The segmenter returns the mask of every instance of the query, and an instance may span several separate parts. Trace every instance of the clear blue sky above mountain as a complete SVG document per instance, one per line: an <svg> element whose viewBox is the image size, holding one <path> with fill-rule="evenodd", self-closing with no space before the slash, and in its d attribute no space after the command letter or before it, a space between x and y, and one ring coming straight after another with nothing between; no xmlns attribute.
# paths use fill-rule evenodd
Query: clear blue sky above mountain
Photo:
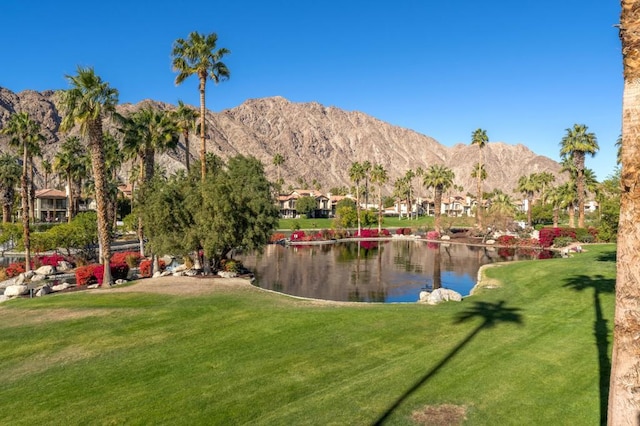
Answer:
<svg viewBox="0 0 640 426"><path fill-rule="evenodd" d="M94 67L99 75L120 91L120 102L136 102L149 98L174 104L179 100L198 105L197 81L194 76L176 88L169 54L174 41L192 31L218 33L219 45L233 51L225 61L231 72L231 79L217 86L208 84L207 107L214 112L233 107L248 99L280 95L294 102L314 101L348 110L361 111L385 121L426 134L448 146L469 142L473 129L486 128L491 142L522 143L535 152L559 160L559 143L567 127L583 122L597 135L601 151L586 163L602 180L615 169L615 143L621 127L622 65L618 34L619 2L614 0L458 1L410 0L389 1L365 0L286 1L282 0L218 2L195 0L191 2L158 1L37 1L3 0L0 9L5 37L0 85L13 91L68 88L64 74L73 74L78 65Z"/></svg>

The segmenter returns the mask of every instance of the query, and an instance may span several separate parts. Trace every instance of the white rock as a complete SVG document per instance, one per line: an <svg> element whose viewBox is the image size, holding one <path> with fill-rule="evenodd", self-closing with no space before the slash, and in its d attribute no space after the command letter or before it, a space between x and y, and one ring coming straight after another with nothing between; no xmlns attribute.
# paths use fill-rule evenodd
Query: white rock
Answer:
<svg viewBox="0 0 640 426"><path fill-rule="evenodd" d="M162 276L162 272L158 271L157 271L153 274L152 278L157 278Z"/></svg>
<svg viewBox="0 0 640 426"><path fill-rule="evenodd" d="M26 294L28 293L28 287L25 285L13 285L9 286L5 289L4 296L9 297L14 297Z"/></svg>
<svg viewBox="0 0 640 426"><path fill-rule="evenodd" d="M68 288L73 287L71 284L64 282L63 283L52 286L51 289L54 292L56 292L64 290Z"/></svg>
<svg viewBox="0 0 640 426"><path fill-rule="evenodd" d="M442 235L440 239L446 241L450 240L452 238L448 235Z"/></svg>
<svg viewBox="0 0 640 426"><path fill-rule="evenodd" d="M163 277L170 276L172 275L172 271L166 270L162 272L161 272L160 276Z"/></svg>
<svg viewBox="0 0 640 426"><path fill-rule="evenodd" d="M18 284L16 281L16 277L14 277L1 282L0 283L0 289L5 289L10 286L13 285Z"/></svg>
<svg viewBox="0 0 640 426"><path fill-rule="evenodd" d="M50 265L43 265L34 271L36 275L45 275L43 276L54 274L56 271L54 267Z"/></svg>
<svg viewBox="0 0 640 426"><path fill-rule="evenodd" d="M46 279L46 275L36 274L32 277L31 278L31 282L35 282L42 281Z"/></svg>
<svg viewBox="0 0 640 426"><path fill-rule="evenodd" d="M419 301L422 302L426 301L428 299L429 293L428 291L421 291L419 295Z"/></svg>
<svg viewBox="0 0 640 426"><path fill-rule="evenodd" d="M32 278L35 273L32 269L21 274L19 274L25 278L23 279L28 279Z"/></svg>
<svg viewBox="0 0 640 426"><path fill-rule="evenodd" d="M70 263L66 261L59 261L58 263L57 270L61 271L62 272L68 271L72 269L73 269L73 265Z"/></svg>
<svg viewBox="0 0 640 426"><path fill-rule="evenodd" d="M1 295L0 296L0 303L1 303L9 299L7 296Z"/></svg>
<svg viewBox="0 0 640 426"><path fill-rule="evenodd" d="M19 285L23 284L25 281L25 275L23 272L16 277L14 277L14 284Z"/></svg>
<svg viewBox="0 0 640 426"><path fill-rule="evenodd" d="M495 244L496 241L492 239L489 239L485 241L485 244L490 245L491 245Z"/></svg>
<svg viewBox="0 0 640 426"><path fill-rule="evenodd" d="M97 283L89 285L88 284L87 289L96 289L100 287L101 286Z"/></svg>
<svg viewBox="0 0 640 426"><path fill-rule="evenodd" d="M173 272L172 276L173 275L175 277L185 276L185 271L179 271L177 272Z"/></svg>
<svg viewBox="0 0 640 426"><path fill-rule="evenodd" d="M183 272L187 270L188 269L186 265L187 264L182 264L180 265L179 265L173 269L173 272Z"/></svg>
<svg viewBox="0 0 640 426"><path fill-rule="evenodd" d="M236 272L222 271L218 271L217 275L224 278L232 278L237 277L237 273Z"/></svg>
<svg viewBox="0 0 640 426"><path fill-rule="evenodd" d="M44 285L37 290L35 294L36 297L40 297L46 295L50 293L52 293L51 287L48 285Z"/></svg>
<svg viewBox="0 0 640 426"><path fill-rule="evenodd" d="M454 291L449 289L440 288L431 292L427 298L426 302L433 305L440 303L444 301L458 301L458 302L462 301L462 296L458 293Z"/></svg>
<svg viewBox="0 0 640 426"><path fill-rule="evenodd" d="M117 279L114 284L117 285L121 285L126 283L129 281L122 279Z"/></svg>

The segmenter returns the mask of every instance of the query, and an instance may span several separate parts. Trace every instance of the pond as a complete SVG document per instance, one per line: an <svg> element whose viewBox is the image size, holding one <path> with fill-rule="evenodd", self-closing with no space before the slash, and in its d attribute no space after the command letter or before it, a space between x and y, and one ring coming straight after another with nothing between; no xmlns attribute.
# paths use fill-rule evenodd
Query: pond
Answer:
<svg viewBox="0 0 640 426"><path fill-rule="evenodd" d="M255 273L255 286L296 296L337 301L378 302L388 303L399 302L417 302L421 290L432 290L442 287L454 290L464 296L468 295L475 284L478 270L484 264L513 260L519 260L550 256L548 252L520 252L513 249L503 249L455 244L440 244L409 240L340 242L335 244L296 246L268 245L262 254L237 255L247 268Z"/></svg>

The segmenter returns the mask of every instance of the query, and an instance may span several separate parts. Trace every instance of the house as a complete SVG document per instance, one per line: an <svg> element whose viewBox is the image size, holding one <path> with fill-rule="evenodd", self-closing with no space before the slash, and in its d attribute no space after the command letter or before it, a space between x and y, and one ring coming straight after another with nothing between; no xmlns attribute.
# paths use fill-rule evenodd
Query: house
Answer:
<svg viewBox="0 0 640 426"><path fill-rule="evenodd" d="M316 201L316 209L308 215L313 218L326 218L331 216L332 212L332 198L317 191L301 189L297 189L287 194L282 194L278 196L278 202L281 218L294 218L299 217L296 206L297 200L302 197L313 197Z"/></svg>
<svg viewBox="0 0 640 426"><path fill-rule="evenodd" d="M36 190L35 197L34 215L36 219L45 222L62 222L66 220L67 216L67 194L63 191L52 189L41 189Z"/></svg>

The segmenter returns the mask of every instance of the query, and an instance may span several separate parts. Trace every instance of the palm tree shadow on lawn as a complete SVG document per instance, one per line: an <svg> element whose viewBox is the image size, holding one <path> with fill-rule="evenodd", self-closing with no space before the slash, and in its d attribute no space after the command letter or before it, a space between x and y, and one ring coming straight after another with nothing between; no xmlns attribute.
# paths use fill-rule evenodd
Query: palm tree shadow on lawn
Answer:
<svg viewBox="0 0 640 426"><path fill-rule="evenodd" d="M484 302L476 302L468 309L459 313L454 324L460 324L477 317L482 318L483 322L477 327L463 340L444 357L442 361L435 366L416 382L402 395L394 402L390 406L372 425L382 425L397 408L410 396L421 387L452 359L455 355L475 337L481 330L491 328L500 323L511 323L522 324L522 318L519 308L511 308L505 306L505 301L500 301L496 303Z"/></svg>
<svg viewBox="0 0 640 426"><path fill-rule="evenodd" d="M579 292L587 289L592 288L594 297L593 300L595 312L595 318L593 327L598 355L599 373L600 411L600 424L607 425L607 410L611 364L608 353L609 345L608 335L609 331L607 321L604 317L600 299L600 294L605 293L613 293L615 289L615 280L598 275L594 276L580 275L566 278L564 286ZM597 259L601 261L615 261L615 252L604 253Z"/></svg>

